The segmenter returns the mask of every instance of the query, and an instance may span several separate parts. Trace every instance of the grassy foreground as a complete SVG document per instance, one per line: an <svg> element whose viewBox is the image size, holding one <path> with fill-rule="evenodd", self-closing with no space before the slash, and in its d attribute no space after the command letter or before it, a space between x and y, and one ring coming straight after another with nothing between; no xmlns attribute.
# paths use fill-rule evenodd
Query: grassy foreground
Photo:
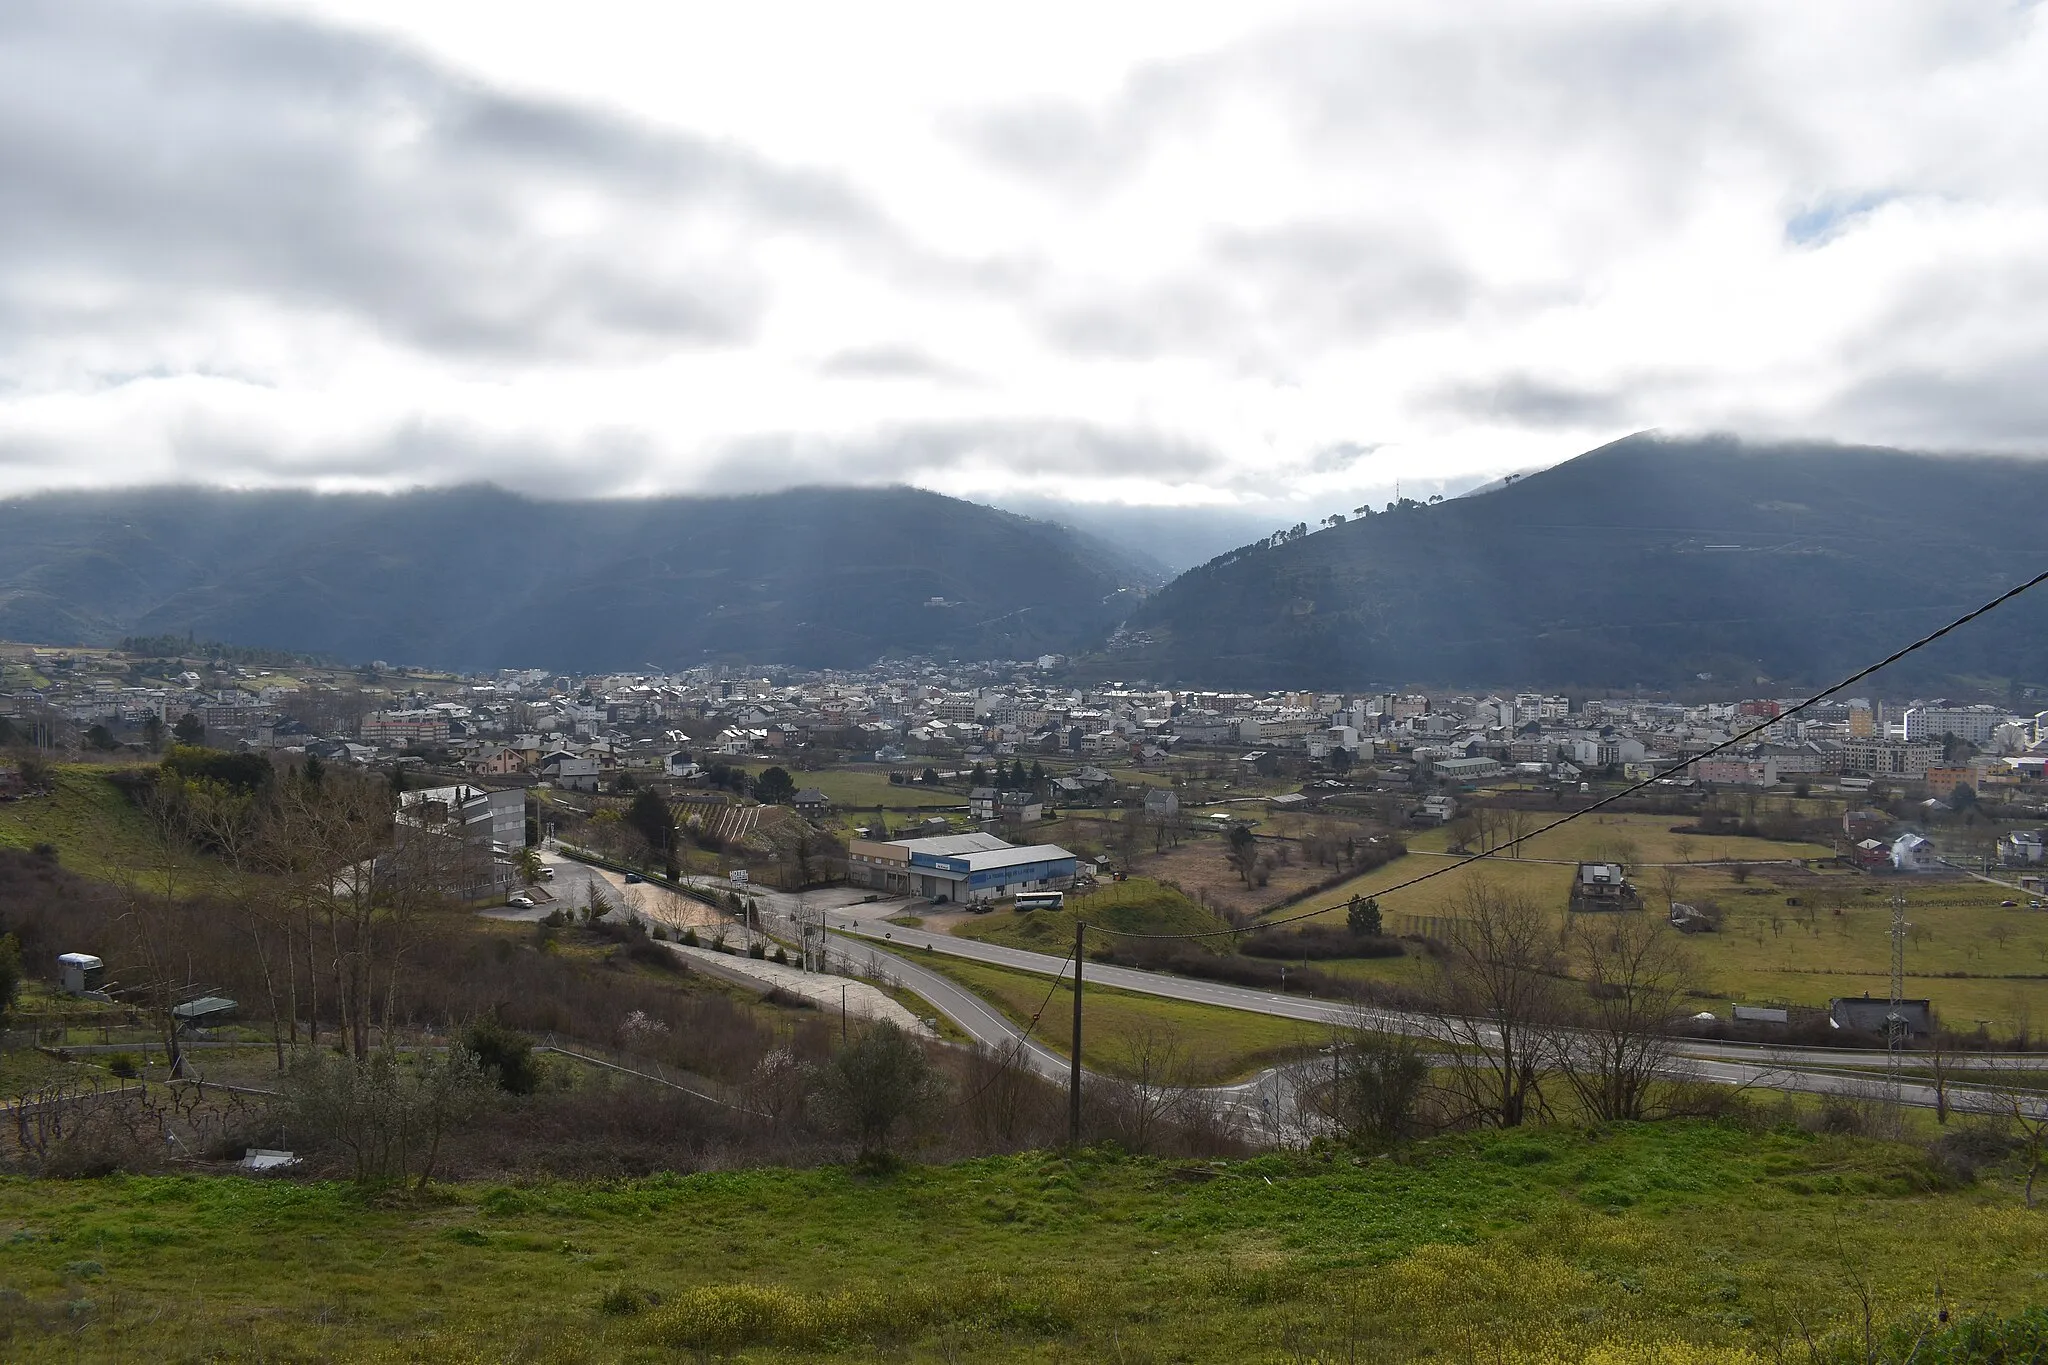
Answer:
<svg viewBox="0 0 2048 1365"><path fill-rule="evenodd" d="M868 1177L846 1169L743 1171L607 1184L443 1188L420 1200L368 1200L346 1187L218 1177L0 1183L0 1353L11 1359L570 1361L735 1358L925 1361L1234 1361L1399 1360L1751 1362L1860 1343L1865 1288L1876 1326L1918 1331L1935 1308L2007 1316L2048 1300L2048 1212L2028 1211L1997 1185L1946 1190L1914 1150L1858 1140L1697 1124L1448 1139L1400 1160L1278 1156L1198 1169L1088 1152L1073 1160L1034 1153ZM1951 1351L1918 1360L2001 1359Z"/></svg>

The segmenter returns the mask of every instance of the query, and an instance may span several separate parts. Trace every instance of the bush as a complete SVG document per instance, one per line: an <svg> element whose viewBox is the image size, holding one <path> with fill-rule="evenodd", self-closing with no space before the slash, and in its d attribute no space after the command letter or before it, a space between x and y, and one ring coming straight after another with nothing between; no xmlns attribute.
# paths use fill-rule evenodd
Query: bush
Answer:
<svg viewBox="0 0 2048 1365"><path fill-rule="evenodd" d="M0 935L0 1025L5 1025L10 1019L23 973L23 960L20 941L15 934Z"/></svg>
<svg viewBox="0 0 2048 1365"><path fill-rule="evenodd" d="M1355 934L1346 929L1328 925L1311 924L1297 931L1263 930L1248 936L1239 949L1248 956L1284 960L1314 960L1399 957L1405 955L1405 949L1398 939L1384 936Z"/></svg>
<svg viewBox="0 0 2048 1365"><path fill-rule="evenodd" d="M1829 1093L1820 1097L1818 1108L1808 1125L1813 1131L1834 1135L1862 1137L1882 1137L1889 1129L1888 1117L1882 1103L1837 1093Z"/></svg>
<svg viewBox="0 0 2048 1365"><path fill-rule="evenodd" d="M829 1127L858 1141L862 1152L885 1152L897 1126L929 1112L942 1100L947 1085L919 1044L891 1022L873 1024L816 1070L811 1079L812 1098L819 1115Z"/></svg>
<svg viewBox="0 0 2048 1365"><path fill-rule="evenodd" d="M136 1055L124 1052L110 1055L107 1061L108 1071L117 1078L134 1079L140 1075L140 1067Z"/></svg>
<svg viewBox="0 0 2048 1365"><path fill-rule="evenodd" d="M747 956L751 959L758 960L766 960L766 947L758 940L749 945Z"/></svg>
<svg viewBox="0 0 2048 1365"><path fill-rule="evenodd" d="M603 1313L614 1316L625 1316L637 1313L650 1296L642 1291L622 1285L614 1285L605 1291L599 1298L599 1310Z"/></svg>
<svg viewBox="0 0 2048 1365"><path fill-rule="evenodd" d="M522 1033L506 1027L494 1018L487 1017L476 1020L465 1033L464 1044L486 1072L494 1076L498 1087L512 1094L531 1094L539 1083L538 1067L532 1053L532 1040Z"/></svg>
<svg viewBox="0 0 2048 1365"><path fill-rule="evenodd" d="M782 1286L739 1283L697 1287L676 1295L651 1316L645 1329L653 1340L669 1348L724 1354L760 1345L799 1350L843 1343L899 1342L944 1322L967 1322L1003 1332L1051 1334L1071 1328L1082 1291L1073 1284L1033 1285L1020 1294L1004 1280L979 1279L942 1286L896 1286L885 1293L872 1286L855 1286L827 1295L794 1292Z"/></svg>
<svg viewBox="0 0 2048 1365"><path fill-rule="evenodd" d="M444 1057L426 1053L406 1060L384 1051L359 1061L318 1051L302 1055L286 1075L284 1107L289 1127L318 1142L331 1142L350 1153L356 1183L370 1188L415 1178L422 1188L432 1176L447 1132L472 1117L490 1081L474 1053L455 1047Z"/></svg>
<svg viewBox="0 0 2048 1365"><path fill-rule="evenodd" d="M1930 1158L1941 1170L1962 1183L1974 1182L1982 1168L1995 1165L2009 1157L2017 1146L2010 1132L2000 1123L1979 1120L1960 1122L1946 1130L1928 1148Z"/></svg>

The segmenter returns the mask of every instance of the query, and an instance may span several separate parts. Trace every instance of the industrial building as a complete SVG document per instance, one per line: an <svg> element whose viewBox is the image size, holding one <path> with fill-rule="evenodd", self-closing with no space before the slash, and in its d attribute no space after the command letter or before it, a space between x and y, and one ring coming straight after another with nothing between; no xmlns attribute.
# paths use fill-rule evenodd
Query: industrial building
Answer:
<svg viewBox="0 0 2048 1365"><path fill-rule="evenodd" d="M1016 846L985 832L893 841L853 840L849 845L849 877L854 883L889 893L924 897L939 903L966 904L993 900L1020 890L1060 889L1070 885L1077 871L1076 855L1056 845Z"/></svg>

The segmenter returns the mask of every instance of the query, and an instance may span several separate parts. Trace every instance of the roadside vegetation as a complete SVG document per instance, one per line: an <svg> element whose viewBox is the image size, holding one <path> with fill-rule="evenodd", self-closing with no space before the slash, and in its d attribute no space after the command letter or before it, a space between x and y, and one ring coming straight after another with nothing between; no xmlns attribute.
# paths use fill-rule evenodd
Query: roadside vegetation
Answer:
<svg viewBox="0 0 2048 1365"><path fill-rule="evenodd" d="M1145 1076L1162 1085L1182 1087L1225 1084L1244 1080L1265 1068L1295 1059L1329 1042L1329 1028L1272 1016L1129 992L1083 980L1083 1049L1088 1068L1127 1078ZM914 950L908 953L923 967L953 979L993 1005L1020 1028L1031 1027L1034 1040L1065 1057L1071 1055L1072 977L1063 977L1056 989L1050 977Z"/></svg>

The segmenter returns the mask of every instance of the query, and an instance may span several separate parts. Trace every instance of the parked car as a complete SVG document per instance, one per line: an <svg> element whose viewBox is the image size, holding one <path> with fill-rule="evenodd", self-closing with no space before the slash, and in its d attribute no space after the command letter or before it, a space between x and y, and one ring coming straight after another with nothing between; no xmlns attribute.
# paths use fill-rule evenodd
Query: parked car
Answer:
<svg viewBox="0 0 2048 1365"><path fill-rule="evenodd" d="M553 866L543 865L539 871L539 876L542 881L551 881L555 879L556 875L556 871Z"/></svg>
<svg viewBox="0 0 2048 1365"><path fill-rule="evenodd" d="M2018 901L2007 899L2000 902L2001 908L2017 908Z"/></svg>
<svg viewBox="0 0 2048 1365"><path fill-rule="evenodd" d="M514 908L533 908L535 903L529 896L522 894L514 894L508 898L507 905Z"/></svg>
<svg viewBox="0 0 2048 1365"><path fill-rule="evenodd" d="M625 876L625 882L629 885L643 883L643 878L640 874L634 873L627 873Z"/></svg>

